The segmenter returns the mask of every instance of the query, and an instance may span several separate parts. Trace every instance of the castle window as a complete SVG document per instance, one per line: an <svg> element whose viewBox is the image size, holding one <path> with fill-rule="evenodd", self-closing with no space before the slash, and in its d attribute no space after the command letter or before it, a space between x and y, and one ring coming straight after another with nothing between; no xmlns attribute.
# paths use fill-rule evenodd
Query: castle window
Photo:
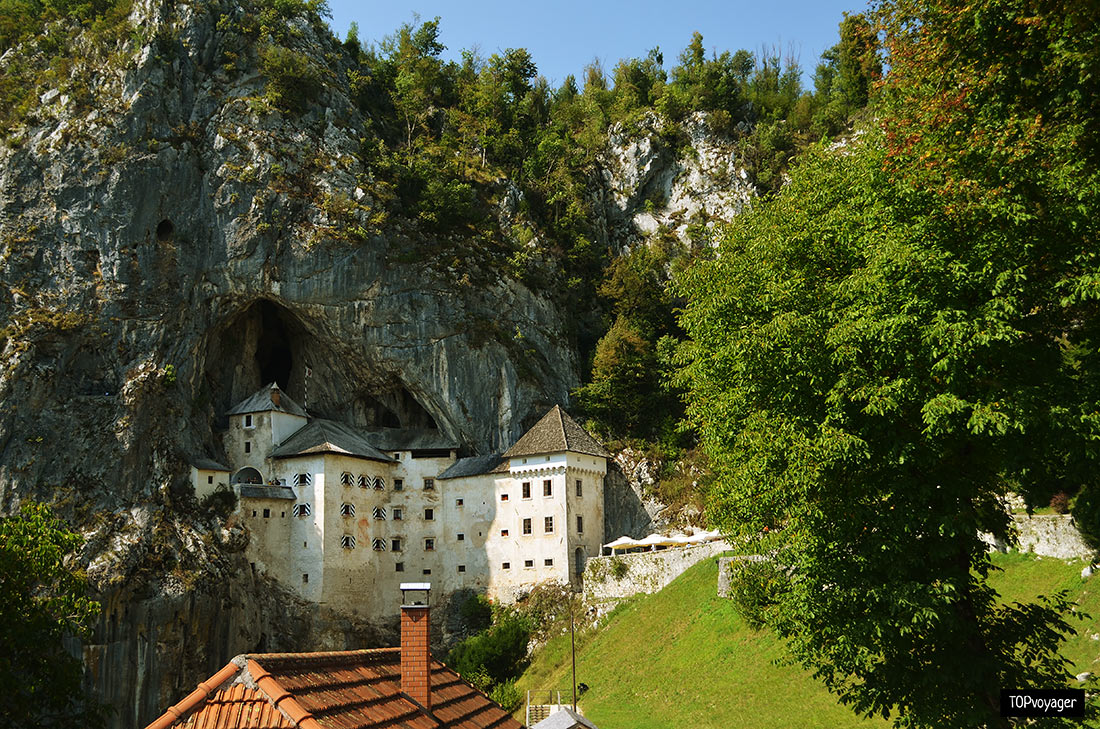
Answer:
<svg viewBox="0 0 1100 729"><path fill-rule="evenodd" d="M343 535L341 539L341 546L345 549L354 549L356 545L355 541L355 537L351 535Z"/></svg>
<svg viewBox="0 0 1100 729"><path fill-rule="evenodd" d="M576 497L583 497L583 483L581 479L577 479L575 482L576 492Z"/></svg>
<svg viewBox="0 0 1100 729"><path fill-rule="evenodd" d="M424 520L434 520L434 510L431 508L425 508L424 513Z"/></svg>
<svg viewBox="0 0 1100 729"><path fill-rule="evenodd" d="M402 551L402 540L399 538L393 538L391 541L391 551L396 552Z"/></svg>
<svg viewBox="0 0 1100 729"><path fill-rule="evenodd" d="M369 488L371 484L371 480L368 476L364 474L360 474L357 479L357 483L360 488Z"/></svg>
<svg viewBox="0 0 1100 729"><path fill-rule="evenodd" d="M548 516L544 518L544 533L552 533L554 530L554 520L552 516Z"/></svg>
<svg viewBox="0 0 1100 729"><path fill-rule="evenodd" d="M424 547L425 551L434 551L435 546L435 542L434 538L426 538L424 541Z"/></svg>
<svg viewBox="0 0 1100 729"><path fill-rule="evenodd" d="M386 551L386 543L384 539L380 538L375 538L372 543L372 547L374 551Z"/></svg>
<svg viewBox="0 0 1100 729"><path fill-rule="evenodd" d="M395 571L398 572L404 572L404 563L402 562L397 562L395 565Z"/></svg>
<svg viewBox="0 0 1100 729"><path fill-rule="evenodd" d="M427 576L431 575L431 570L430 568L428 569L423 569L422 572L423 575Z"/></svg>
<svg viewBox="0 0 1100 729"><path fill-rule="evenodd" d="M524 567L530 569L534 568L534 560L525 560L524 563Z"/></svg>
<svg viewBox="0 0 1100 729"><path fill-rule="evenodd" d="M403 507L394 507L393 509L392 516L393 520L403 520Z"/></svg>
<svg viewBox="0 0 1100 729"><path fill-rule="evenodd" d="M501 502L505 502L509 500L509 495L506 493L502 493L500 497Z"/></svg>
<svg viewBox="0 0 1100 729"><path fill-rule="evenodd" d="M522 532L524 535L528 535L532 534L532 518L524 518L522 524Z"/></svg>
<svg viewBox="0 0 1100 729"><path fill-rule="evenodd" d="M457 498L455 501L455 506L458 507L462 507L465 501L461 498Z"/></svg>
<svg viewBox="0 0 1100 729"><path fill-rule="evenodd" d="M403 491L403 479L395 478L393 482L393 490L398 491Z"/></svg>
<svg viewBox="0 0 1100 729"><path fill-rule="evenodd" d="M430 478L425 478L423 484L423 490L434 490L435 486L434 483L434 479Z"/></svg>
<svg viewBox="0 0 1100 729"><path fill-rule="evenodd" d="M285 511L281 511L280 514L280 518L285 518Z"/></svg>
<svg viewBox="0 0 1100 729"><path fill-rule="evenodd" d="M546 558L548 559L544 559L544 566L548 567L552 567L553 565L553 559L551 558Z"/></svg>
<svg viewBox="0 0 1100 729"><path fill-rule="evenodd" d="M341 515L347 517L355 517L355 508L353 504L347 503L342 503L340 510Z"/></svg>
<svg viewBox="0 0 1100 729"><path fill-rule="evenodd" d="M373 507L373 518L379 520L386 520L386 511L384 507Z"/></svg>
<svg viewBox="0 0 1100 729"><path fill-rule="evenodd" d="M543 487L544 497L552 497L552 480L543 480Z"/></svg>
<svg viewBox="0 0 1100 729"><path fill-rule="evenodd" d="M264 510L263 508L263 518L270 518L270 510L269 508L265 508Z"/></svg>
<svg viewBox="0 0 1100 729"><path fill-rule="evenodd" d="M297 486L312 485L312 476L308 473L299 473L294 476L294 485Z"/></svg>
<svg viewBox="0 0 1100 729"><path fill-rule="evenodd" d="M244 428L254 428L253 416L252 414L246 414L244 417Z"/></svg>
<svg viewBox="0 0 1100 729"><path fill-rule="evenodd" d="M383 480L381 477L377 477L374 479L373 486L374 490L384 490L385 485Z"/></svg>
<svg viewBox="0 0 1100 729"><path fill-rule="evenodd" d="M510 562L503 562L502 565L502 569L506 570L510 569Z"/></svg>
<svg viewBox="0 0 1100 729"><path fill-rule="evenodd" d="M501 537L508 537L509 535L509 530L507 529L502 529L500 533Z"/></svg>
<svg viewBox="0 0 1100 729"><path fill-rule="evenodd" d="M303 517L311 515L311 507L309 503L301 503L293 505L292 512L293 516L298 517Z"/></svg>
<svg viewBox="0 0 1100 729"><path fill-rule="evenodd" d="M207 483L209 484L213 484L213 477L212 475L208 475L207 479Z"/></svg>
<svg viewBox="0 0 1100 729"><path fill-rule="evenodd" d="M344 472L341 474L340 483L344 486L349 487L354 485L354 475L349 472Z"/></svg>
<svg viewBox="0 0 1100 729"><path fill-rule="evenodd" d="M309 575L307 573L303 573L302 576L302 582L303 584L308 583L309 579Z"/></svg>
<svg viewBox="0 0 1100 729"><path fill-rule="evenodd" d="M458 533L457 536L457 541L464 541L465 537L464 538L464 533Z"/></svg>
<svg viewBox="0 0 1100 729"><path fill-rule="evenodd" d="M252 510L252 516L255 517L257 516L257 512L256 510Z"/></svg>
<svg viewBox="0 0 1100 729"><path fill-rule="evenodd" d="M577 526L577 533L582 535L583 531L583 517L578 515L576 518Z"/></svg>
<svg viewBox="0 0 1100 729"><path fill-rule="evenodd" d="M531 482L523 482L521 486L522 490L522 498L527 499L531 498Z"/></svg>
<svg viewBox="0 0 1100 729"><path fill-rule="evenodd" d="M244 444L244 451L246 454L251 452L251 442L249 441L245 441Z"/></svg>
<svg viewBox="0 0 1100 729"><path fill-rule="evenodd" d="M458 565L457 569L458 573L465 573L466 569L465 565Z"/></svg>

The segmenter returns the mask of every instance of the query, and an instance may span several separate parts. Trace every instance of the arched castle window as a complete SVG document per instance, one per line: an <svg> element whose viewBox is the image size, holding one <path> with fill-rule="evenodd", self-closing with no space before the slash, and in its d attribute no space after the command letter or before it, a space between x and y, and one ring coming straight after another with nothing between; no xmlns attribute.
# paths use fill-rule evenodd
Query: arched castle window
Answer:
<svg viewBox="0 0 1100 729"><path fill-rule="evenodd" d="M371 481L370 477L364 474L360 474L357 479L357 483L360 488L371 488Z"/></svg>
<svg viewBox="0 0 1100 729"><path fill-rule="evenodd" d="M343 472L341 475L341 484L345 486L350 486L354 485L354 476L349 472Z"/></svg>
<svg viewBox="0 0 1100 729"><path fill-rule="evenodd" d="M355 517L355 508L353 504L347 503L342 503L340 510L341 515L347 517Z"/></svg>
<svg viewBox="0 0 1100 729"><path fill-rule="evenodd" d="M384 490L385 486L384 480L380 477L375 477L373 484L373 488L376 490Z"/></svg>
<svg viewBox="0 0 1100 729"><path fill-rule="evenodd" d="M355 537L351 535L343 535L341 539L341 546L345 549L354 549L356 545Z"/></svg>
<svg viewBox="0 0 1100 729"><path fill-rule="evenodd" d="M383 507L374 507L373 512L373 518L380 520L386 520L386 509Z"/></svg>
<svg viewBox="0 0 1100 729"><path fill-rule="evenodd" d="M303 517L311 515L311 507L309 503L302 503L293 505L292 514L296 517Z"/></svg>
<svg viewBox="0 0 1100 729"><path fill-rule="evenodd" d="M377 538L373 540L372 546L374 551L386 551L386 546L385 539Z"/></svg>

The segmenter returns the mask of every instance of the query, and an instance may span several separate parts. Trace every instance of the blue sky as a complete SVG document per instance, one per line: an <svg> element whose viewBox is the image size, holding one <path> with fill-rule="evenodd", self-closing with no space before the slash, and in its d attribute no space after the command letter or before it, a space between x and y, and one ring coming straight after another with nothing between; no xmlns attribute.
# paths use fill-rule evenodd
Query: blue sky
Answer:
<svg viewBox="0 0 1100 729"><path fill-rule="evenodd" d="M630 2L590 0L565 0L537 3L520 0L483 0L459 3L440 0L388 0L329 0L332 12L331 27L343 39L352 20L358 23L363 42L378 41L418 14L423 21L441 16L441 42L448 47L443 57L458 60L461 50L476 47L484 57L507 48L523 47L529 50L541 73L555 84L571 73L579 77L585 65L598 57L609 74L620 58L644 56L651 47L659 46L664 54L665 67L670 69L696 29L702 33L708 52L744 48L758 52L763 46L778 47L785 56L792 52L801 62L807 84L822 50L836 43L842 11L857 12L866 9L866 0L637 0Z"/></svg>

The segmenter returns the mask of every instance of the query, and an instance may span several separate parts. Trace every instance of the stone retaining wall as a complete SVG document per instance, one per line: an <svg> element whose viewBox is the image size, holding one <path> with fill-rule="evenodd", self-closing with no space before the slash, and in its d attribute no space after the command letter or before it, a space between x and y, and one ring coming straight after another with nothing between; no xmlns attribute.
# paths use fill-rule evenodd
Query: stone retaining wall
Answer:
<svg viewBox="0 0 1100 729"><path fill-rule="evenodd" d="M697 562L731 549L730 545L723 540L695 546L613 556L592 557L587 562L583 580L585 599L590 603L617 601L640 593L651 594L657 592Z"/></svg>
<svg viewBox="0 0 1100 729"><path fill-rule="evenodd" d="M1020 536L1016 548L1022 552L1029 552L1039 555L1067 559L1081 559L1092 560L1095 552L1082 538L1075 525L1071 515L1016 515L1012 518ZM1007 551L1007 545L984 533L981 538L989 544L991 550Z"/></svg>

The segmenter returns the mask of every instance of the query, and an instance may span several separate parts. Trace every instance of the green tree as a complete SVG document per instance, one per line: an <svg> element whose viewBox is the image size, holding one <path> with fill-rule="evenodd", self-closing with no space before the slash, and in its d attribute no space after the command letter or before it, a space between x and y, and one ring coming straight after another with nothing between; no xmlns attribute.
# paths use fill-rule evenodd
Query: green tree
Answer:
<svg viewBox="0 0 1100 729"><path fill-rule="evenodd" d="M716 257L693 268L682 284L690 303L681 320L692 341L682 350L690 416L717 473L709 514L727 532L748 535L774 555L769 567L751 570L741 591L748 612L786 638L794 656L859 713L893 715L897 725L917 727L1007 727L999 712L999 689L1010 686L1063 687L1069 677L1057 647L1068 630L1067 606L1058 595L1029 604L1002 605L985 581L991 568L979 531L1007 536L1008 516L998 500L1011 488L1021 489L1037 504L1065 485L1095 482L1099 368L1095 353L1100 267L1095 210L1099 208L1096 68L1100 62L1099 11L1094 4L1032 4L1007 0L962 6L940 0L883 2L879 20L886 31L892 69L877 111L883 130L868 130L840 156L819 149L795 168L783 192L738 221Z"/></svg>
<svg viewBox="0 0 1100 729"><path fill-rule="evenodd" d="M82 537L72 531L43 504L25 501L20 514L0 520L0 643L0 678L6 687L7 696L0 706L0 725L28 727L53 726L65 724L94 727L101 723L100 713L83 697L81 690L82 668L81 661L66 651L62 642L66 636L87 637L100 606L87 597L84 576L65 564L65 558L83 542Z"/></svg>

